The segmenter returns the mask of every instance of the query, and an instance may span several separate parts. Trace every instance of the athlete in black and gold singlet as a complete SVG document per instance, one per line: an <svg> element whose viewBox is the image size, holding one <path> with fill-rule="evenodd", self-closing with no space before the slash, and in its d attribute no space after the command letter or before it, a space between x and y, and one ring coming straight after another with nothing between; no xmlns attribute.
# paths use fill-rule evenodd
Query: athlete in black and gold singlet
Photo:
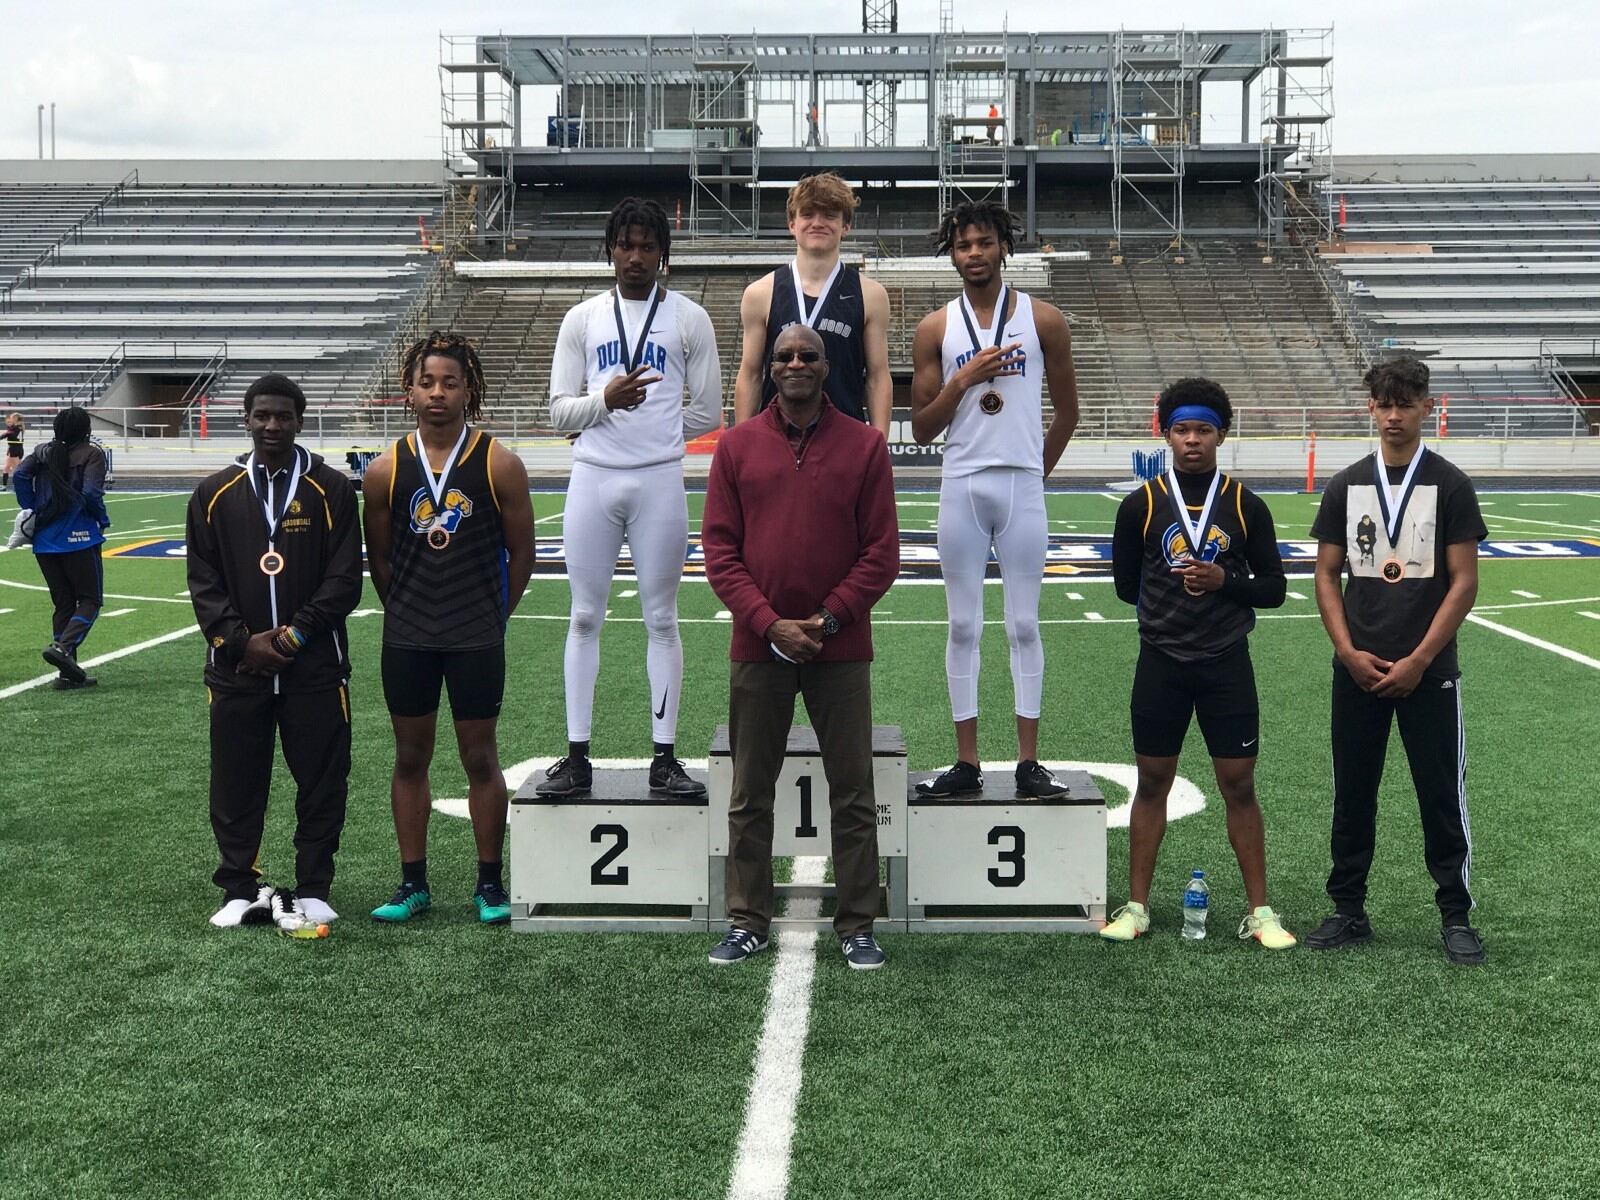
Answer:
<svg viewBox="0 0 1600 1200"><path fill-rule="evenodd" d="M494 925L510 920L509 901L501 880L507 795L496 746L496 727L504 686L506 624L528 581L533 563L533 516L525 467L517 456L468 422L479 419L484 386L477 352L459 335L433 333L410 349L401 368L408 403L418 416L418 427L372 463L364 478L364 520L371 577L385 609L381 678L397 742L391 796L404 881L391 900L372 912L378 921L403 922L432 905L426 869L427 826L431 803L428 769L433 753L441 688L447 686L461 761L469 779L469 806L479 858L479 881L474 897L480 921Z"/></svg>

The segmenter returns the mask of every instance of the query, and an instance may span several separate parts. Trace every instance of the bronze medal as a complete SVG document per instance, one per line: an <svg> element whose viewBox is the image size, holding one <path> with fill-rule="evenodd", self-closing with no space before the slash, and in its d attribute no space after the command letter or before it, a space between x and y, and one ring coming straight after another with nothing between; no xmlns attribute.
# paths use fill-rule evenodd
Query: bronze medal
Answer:
<svg viewBox="0 0 1600 1200"><path fill-rule="evenodd" d="M1405 567L1398 558L1391 557L1384 562L1380 569L1381 576L1385 582L1392 584L1402 581L1405 575Z"/></svg>
<svg viewBox="0 0 1600 1200"><path fill-rule="evenodd" d="M996 415L1003 409L1004 403L1003 397L996 390L989 390L980 397L979 404L981 411L987 415Z"/></svg>
<svg viewBox="0 0 1600 1200"><path fill-rule="evenodd" d="M429 529L426 536L427 546L436 551L442 551L450 544L451 536L448 530L436 526Z"/></svg>
<svg viewBox="0 0 1600 1200"><path fill-rule="evenodd" d="M270 577L278 575L284 569L285 561L283 556L274 550L269 550L259 558L259 567L263 574Z"/></svg>

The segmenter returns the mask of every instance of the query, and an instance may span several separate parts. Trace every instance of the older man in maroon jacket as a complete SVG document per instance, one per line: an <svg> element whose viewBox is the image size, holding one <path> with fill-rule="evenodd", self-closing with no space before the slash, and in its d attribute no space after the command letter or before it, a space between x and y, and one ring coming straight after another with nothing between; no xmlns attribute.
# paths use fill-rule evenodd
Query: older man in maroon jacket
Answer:
<svg viewBox="0 0 1600 1200"><path fill-rule="evenodd" d="M885 959L871 933L878 906L878 859L871 751L870 610L890 587L898 570L899 542L891 466L882 434L835 411L823 391L828 369L821 338L799 323L783 331L775 342L770 371L779 391L774 405L723 435L711 468L702 532L708 580L732 615L730 737L733 765L726 895L732 927L709 957L716 964L739 962L766 947L773 908L772 849L774 793L798 694L803 696L820 748L829 785L837 906L834 922L846 960L856 970L880 967Z"/></svg>

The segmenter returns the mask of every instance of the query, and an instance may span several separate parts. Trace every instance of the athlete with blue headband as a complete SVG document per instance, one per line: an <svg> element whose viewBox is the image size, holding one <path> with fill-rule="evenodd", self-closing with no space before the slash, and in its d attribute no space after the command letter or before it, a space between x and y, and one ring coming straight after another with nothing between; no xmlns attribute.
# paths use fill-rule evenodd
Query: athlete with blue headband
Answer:
<svg viewBox="0 0 1600 1200"><path fill-rule="evenodd" d="M1216 468L1218 452L1231 424L1232 406L1224 390L1209 379L1189 378L1166 387L1158 401L1158 420L1173 460L1169 471L1128 496L1118 510L1113 541L1113 570L1118 598L1136 606L1141 643L1130 707L1138 779L1130 815L1129 899L1101 932L1107 940L1130 941L1150 930L1150 894L1158 851L1166 826L1167 800L1190 719L1197 715L1225 804L1228 834L1240 867L1248 904L1238 937L1283 950L1297 943L1267 903L1264 826L1253 774L1259 747L1259 704L1247 642L1258 608L1277 608L1285 601L1286 583L1271 515L1262 500Z"/></svg>

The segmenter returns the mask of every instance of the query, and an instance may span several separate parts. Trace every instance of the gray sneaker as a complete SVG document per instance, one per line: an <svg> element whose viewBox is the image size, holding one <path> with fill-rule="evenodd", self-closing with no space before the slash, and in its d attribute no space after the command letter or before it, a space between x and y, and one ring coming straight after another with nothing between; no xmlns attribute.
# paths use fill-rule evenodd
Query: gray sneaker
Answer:
<svg viewBox="0 0 1600 1200"><path fill-rule="evenodd" d="M841 949L850 968L854 970L873 970L885 965L886 955L869 931L841 937Z"/></svg>
<svg viewBox="0 0 1600 1200"><path fill-rule="evenodd" d="M731 927L707 958L712 965L728 965L742 961L766 949L769 944L769 936Z"/></svg>

